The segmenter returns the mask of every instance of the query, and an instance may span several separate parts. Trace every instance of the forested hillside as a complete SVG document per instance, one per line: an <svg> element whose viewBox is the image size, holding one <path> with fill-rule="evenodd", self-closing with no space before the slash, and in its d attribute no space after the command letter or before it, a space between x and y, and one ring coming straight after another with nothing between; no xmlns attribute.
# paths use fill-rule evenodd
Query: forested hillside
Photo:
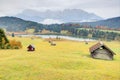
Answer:
<svg viewBox="0 0 120 80"><path fill-rule="evenodd" d="M88 22L80 23L84 25L94 26L92 27L101 26L105 26L111 28L120 28L120 17L114 17L116 18L105 19L107 20L102 20L95 22Z"/></svg>
<svg viewBox="0 0 120 80"><path fill-rule="evenodd" d="M45 25L35 22L22 20L22 19L14 17L1 17L0 20L0 26L1 28L5 28L7 31L20 32L20 31L24 32L29 29L34 29L34 33L36 34L40 34L43 30L46 30L50 32L54 32L58 34L62 34L63 31L65 31L64 35L68 35L82 37L89 38L93 38L106 40L110 39L111 40L120 40L120 35L119 31L117 32L113 31L115 32L111 31L101 31L105 29L109 30L114 29L119 30L120 26L119 27L120 23L120 17L116 18L103 21L99 21L102 23L103 22L107 24L109 23L110 24L114 24L112 28L111 26L106 27L107 25L106 26L98 27L97 26L102 26L98 24L98 25L96 26L83 24L75 23L71 23L57 24ZM117 25L117 27L114 27L114 25Z"/></svg>
<svg viewBox="0 0 120 80"><path fill-rule="evenodd" d="M26 21L22 19L14 17L1 17L0 20L0 28L5 28L9 31L23 31L27 29L25 28L29 28L34 27L36 30L37 28L38 27L39 27L43 24L39 24L35 22L30 21Z"/></svg>

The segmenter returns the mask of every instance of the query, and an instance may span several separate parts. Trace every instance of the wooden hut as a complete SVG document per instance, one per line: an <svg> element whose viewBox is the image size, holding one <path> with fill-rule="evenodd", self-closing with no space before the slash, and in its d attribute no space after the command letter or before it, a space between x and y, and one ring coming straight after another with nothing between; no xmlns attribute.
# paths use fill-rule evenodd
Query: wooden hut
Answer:
<svg viewBox="0 0 120 80"><path fill-rule="evenodd" d="M28 48L28 51L35 51L35 47L32 45L30 45L26 48Z"/></svg>
<svg viewBox="0 0 120 80"><path fill-rule="evenodd" d="M115 54L112 50L102 43L100 42L96 44L91 47L90 48L89 50L91 54L91 57L96 58L102 59L113 60L113 57Z"/></svg>
<svg viewBox="0 0 120 80"><path fill-rule="evenodd" d="M52 42L51 41L51 46L56 46L56 43Z"/></svg>

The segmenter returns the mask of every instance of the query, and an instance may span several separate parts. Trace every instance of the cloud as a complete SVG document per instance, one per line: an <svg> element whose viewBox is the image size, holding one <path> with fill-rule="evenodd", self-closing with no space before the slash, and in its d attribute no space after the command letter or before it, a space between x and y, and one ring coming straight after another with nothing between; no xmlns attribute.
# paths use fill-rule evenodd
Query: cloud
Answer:
<svg viewBox="0 0 120 80"><path fill-rule="evenodd" d="M43 21L39 23L46 24L57 24L55 23L60 24L62 23L62 22L58 20L50 19L46 19Z"/></svg>
<svg viewBox="0 0 120 80"><path fill-rule="evenodd" d="M95 13L100 16L103 17L108 18L106 17L120 16L120 9L119 11L120 6L119 3L120 5L120 0L0 0L0 16L7 15L13 15L17 14L21 12L25 9L32 9L36 10L43 11L47 9L56 10L71 9L75 8L76 9L82 9L90 12Z"/></svg>

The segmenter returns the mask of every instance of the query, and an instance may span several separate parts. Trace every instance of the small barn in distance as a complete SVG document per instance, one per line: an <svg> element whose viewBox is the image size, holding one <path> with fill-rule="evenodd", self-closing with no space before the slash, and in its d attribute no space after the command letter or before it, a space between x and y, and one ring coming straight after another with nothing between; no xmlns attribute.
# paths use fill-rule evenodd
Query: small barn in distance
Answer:
<svg viewBox="0 0 120 80"><path fill-rule="evenodd" d="M91 54L91 57L100 59L113 60L113 57L115 54L112 50L102 43L100 42L96 44L91 47L90 48L89 50Z"/></svg>
<svg viewBox="0 0 120 80"><path fill-rule="evenodd" d="M28 48L28 51L35 51L35 47L32 45L30 45L26 48Z"/></svg>

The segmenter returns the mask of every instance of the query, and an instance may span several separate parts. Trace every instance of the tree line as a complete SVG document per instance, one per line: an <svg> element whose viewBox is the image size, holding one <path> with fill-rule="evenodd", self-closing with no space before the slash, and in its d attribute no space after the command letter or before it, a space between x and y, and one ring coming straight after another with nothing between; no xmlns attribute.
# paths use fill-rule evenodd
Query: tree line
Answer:
<svg viewBox="0 0 120 80"><path fill-rule="evenodd" d="M115 32L105 31L103 30L102 32L102 30L98 28L98 29L94 27L85 25L76 24L72 24L68 23L69 24L59 24L45 25L34 31L36 32L40 32L38 30L42 31L44 29L59 33L60 35L61 33L60 32L63 30L65 30L69 32L70 34L71 32L71 36L75 36L87 38L91 38L105 40L119 40L120 42L120 33ZM67 33L66 35L68 35Z"/></svg>

